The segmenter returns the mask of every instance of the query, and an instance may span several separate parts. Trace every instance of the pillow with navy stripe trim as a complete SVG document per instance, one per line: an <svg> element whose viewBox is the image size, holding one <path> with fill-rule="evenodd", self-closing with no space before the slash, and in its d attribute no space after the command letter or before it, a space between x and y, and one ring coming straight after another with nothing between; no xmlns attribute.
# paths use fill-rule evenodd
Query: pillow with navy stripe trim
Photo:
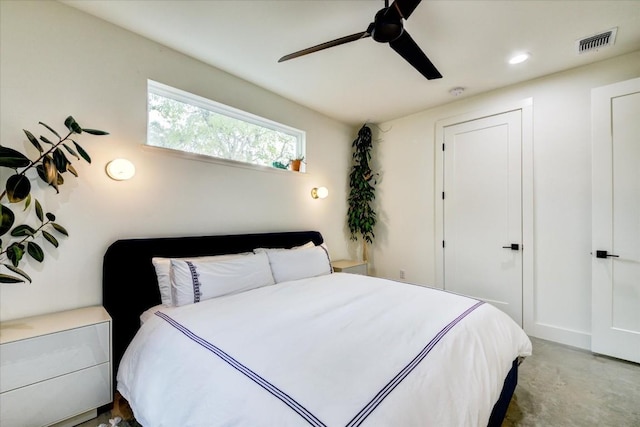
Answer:
<svg viewBox="0 0 640 427"><path fill-rule="evenodd" d="M153 257L152 261L156 274L161 297L162 304L166 306L174 306L172 296L170 276L171 258L157 257ZM253 253L251 252L243 252L245 253L205 256L199 257L173 258L186 261L219 261L233 259Z"/></svg>
<svg viewBox="0 0 640 427"><path fill-rule="evenodd" d="M274 284L274 279L272 275L267 255L263 253L248 255L221 261L206 261L171 259L170 277L171 283L172 299L175 306L197 303L208 299L237 293Z"/></svg>
<svg viewBox="0 0 640 427"><path fill-rule="evenodd" d="M274 279L276 283L330 274L333 272L331 267L330 258L325 244L308 248L285 250L265 250L269 260Z"/></svg>

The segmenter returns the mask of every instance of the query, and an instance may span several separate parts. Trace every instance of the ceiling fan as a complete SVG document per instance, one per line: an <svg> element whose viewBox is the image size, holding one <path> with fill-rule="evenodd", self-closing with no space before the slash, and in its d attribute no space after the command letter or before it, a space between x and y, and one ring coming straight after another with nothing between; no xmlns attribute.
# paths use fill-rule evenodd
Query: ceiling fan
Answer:
<svg viewBox="0 0 640 427"><path fill-rule="evenodd" d="M389 7L389 0L385 0L385 7L376 13L374 20L365 31L340 38L283 56L278 62L281 62L332 47L370 37L381 43L388 43L392 49L400 55L425 77L429 80L443 78L440 73L408 33L403 29L403 19L407 20L422 0L395 0Z"/></svg>

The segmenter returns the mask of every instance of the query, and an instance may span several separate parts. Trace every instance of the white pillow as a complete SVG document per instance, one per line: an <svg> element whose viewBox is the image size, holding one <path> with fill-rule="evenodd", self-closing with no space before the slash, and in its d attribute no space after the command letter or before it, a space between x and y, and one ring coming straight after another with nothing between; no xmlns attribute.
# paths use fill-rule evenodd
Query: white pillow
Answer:
<svg viewBox="0 0 640 427"><path fill-rule="evenodd" d="M160 292L162 304L166 306L174 306L171 295L170 268L170 262L171 258L155 257L151 259L156 272L158 284ZM174 258L175 259L186 260L190 261L194 260L201 261L213 261L217 260L220 261L232 259L247 255L252 253L239 253L237 254L230 254L198 257Z"/></svg>
<svg viewBox="0 0 640 427"><path fill-rule="evenodd" d="M272 275L267 254L253 254L222 261L207 261L170 259L171 267L170 272L172 299L175 306L180 306L199 302L208 299L241 292L275 283Z"/></svg>
<svg viewBox="0 0 640 427"><path fill-rule="evenodd" d="M302 245L293 247L289 249L285 248L256 248L252 251L255 253L265 252L270 251L282 251L291 250L312 248L316 246L314 242L310 241Z"/></svg>
<svg viewBox="0 0 640 427"><path fill-rule="evenodd" d="M324 275L333 273L328 252L324 244L319 246L315 246L311 248L288 250L266 250L274 279L276 283Z"/></svg>
<svg viewBox="0 0 640 427"><path fill-rule="evenodd" d="M316 246L314 242L312 241L310 241L302 245L291 248L293 249L305 249L312 248Z"/></svg>

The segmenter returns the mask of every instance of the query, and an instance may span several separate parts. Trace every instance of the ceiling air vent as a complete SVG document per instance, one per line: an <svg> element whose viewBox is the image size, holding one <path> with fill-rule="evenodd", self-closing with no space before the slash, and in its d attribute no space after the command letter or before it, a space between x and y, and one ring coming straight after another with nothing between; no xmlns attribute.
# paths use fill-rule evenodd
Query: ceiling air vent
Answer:
<svg viewBox="0 0 640 427"><path fill-rule="evenodd" d="M584 38L576 41L577 53L581 54L592 51L596 51L604 47L610 46L614 44L617 30L617 27L607 31Z"/></svg>

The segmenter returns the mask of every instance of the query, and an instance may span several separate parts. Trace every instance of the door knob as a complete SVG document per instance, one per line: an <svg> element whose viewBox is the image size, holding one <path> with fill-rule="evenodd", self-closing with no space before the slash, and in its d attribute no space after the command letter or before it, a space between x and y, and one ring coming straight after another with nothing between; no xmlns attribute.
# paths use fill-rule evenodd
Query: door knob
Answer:
<svg viewBox="0 0 640 427"><path fill-rule="evenodd" d="M615 257L619 257L619 255L609 254L608 253L606 250L597 250L596 253L596 257L599 258Z"/></svg>
<svg viewBox="0 0 640 427"><path fill-rule="evenodd" d="M515 243L513 243L509 245L511 246L505 246L501 247L504 248L514 250L516 251L520 249L519 244Z"/></svg>

